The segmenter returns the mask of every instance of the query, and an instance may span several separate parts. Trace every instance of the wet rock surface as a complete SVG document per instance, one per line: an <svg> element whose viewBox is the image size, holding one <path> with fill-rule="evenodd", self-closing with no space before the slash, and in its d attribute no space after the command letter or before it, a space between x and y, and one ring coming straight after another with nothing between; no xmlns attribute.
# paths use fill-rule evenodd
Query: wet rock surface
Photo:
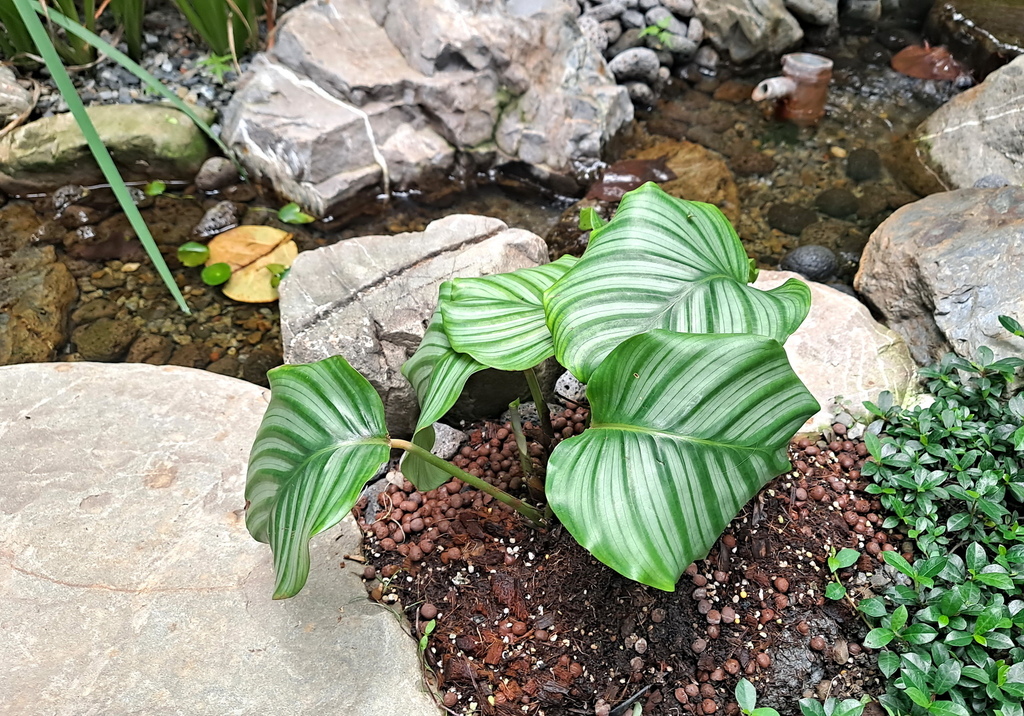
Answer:
<svg viewBox="0 0 1024 716"><path fill-rule="evenodd" d="M928 16L926 27L927 36L935 43L948 46L956 57L971 68L977 79L981 80L1019 55L1024 47L1024 7L1012 0L946 0L934 4Z"/></svg>
<svg viewBox="0 0 1024 716"><path fill-rule="evenodd" d="M350 520L314 539L312 549L314 575L300 597L274 602L271 550L249 537L244 524L245 461L269 398L262 388L237 380L183 368L82 363L0 367L0 426L7 463L0 510L7 518L0 523L0 617L11 653L0 676L0 712L25 715L103 713L115 716L166 711L168 695L198 716L221 716L226 712L315 714L324 710L367 716L389 713L436 716L436 707L422 690L416 646L391 614L368 602L357 572L360 534ZM63 688L86 678L90 689Z"/></svg>
<svg viewBox="0 0 1024 716"><path fill-rule="evenodd" d="M980 346L988 346L1000 357L1020 355L1020 340L1010 335L998 322L998 315L1024 316L1024 244L1020 238L1024 223L1024 190L1017 186L994 189L965 189L931 196L898 210L875 231L867 245L853 286L875 307L890 326L905 338L915 360L922 364L932 363L951 350L974 361Z"/></svg>

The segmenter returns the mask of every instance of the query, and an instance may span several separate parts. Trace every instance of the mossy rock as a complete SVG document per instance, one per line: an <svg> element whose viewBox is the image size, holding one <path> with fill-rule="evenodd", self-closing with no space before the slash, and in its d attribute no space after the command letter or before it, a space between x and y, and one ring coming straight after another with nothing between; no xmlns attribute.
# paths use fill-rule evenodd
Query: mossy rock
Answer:
<svg viewBox="0 0 1024 716"><path fill-rule="evenodd" d="M211 151L206 137L185 114L169 106L132 104L90 107L87 111L101 137L126 180L175 179L192 179ZM92 156L84 137L70 113L37 120L19 128L0 141L0 188L10 193L45 192L67 184L93 184L105 181ZM212 118L212 112L207 112L207 119Z"/></svg>

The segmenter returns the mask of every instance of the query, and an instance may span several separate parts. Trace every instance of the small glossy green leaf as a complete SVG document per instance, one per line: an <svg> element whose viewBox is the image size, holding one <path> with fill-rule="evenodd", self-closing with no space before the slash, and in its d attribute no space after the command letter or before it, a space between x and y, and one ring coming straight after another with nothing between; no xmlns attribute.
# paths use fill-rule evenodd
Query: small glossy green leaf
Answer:
<svg viewBox="0 0 1024 716"><path fill-rule="evenodd" d="M750 681L741 677L735 688L735 697L741 709L748 711L752 711L756 705L756 689Z"/></svg>
<svg viewBox="0 0 1024 716"><path fill-rule="evenodd" d="M1000 323L1006 330L1015 335L1020 337L1024 337L1024 327L1015 319L1009 316L999 314L998 319Z"/></svg>
<svg viewBox="0 0 1024 716"><path fill-rule="evenodd" d="M831 600L839 600L844 598L847 592L845 587L841 584L837 582L830 582L827 586L825 592L826 597Z"/></svg>
<svg viewBox="0 0 1024 716"><path fill-rule="evenodd" d="M215 263L205 267L202 271L201 278L204 283L211 286L221 285L229 280L232 272L229 264L221 262L222 263Z"/></svg>
<svg viewBox="0 0 1024 716"><path fill-rule="evenodd" d="M923 707L929 707L931 704L931 699L920 689L916 687L909 687L904 691L910 699L916 704Z"/></svg>
<svg viewBox="0 0 1024 716"><path fill-rule="evenodd" d="M303 224L310 223L316 220L314 216L304 213L296 202L292 202L283 206L278 212L278 219L285 223L294 224Z"/></svg>
<svg viewBox="0 0 1024 716"><path fill-rule="evenodd" d="M834 557L828 558L829 566L832 571L848 568L856 563L860 557L860 553L856 550L848 548L844 548L837 553Z"/></svg>
<svg viewBox="0 0 1024 716"><path fill-rule="evenodd" d="M971 716L971 714L965 707L951 701L935 701L930 705L929 712L935 716Z"/></svg>
<svg viewBox="0 0 1024 716"><path fill-rule="evenodd" d="M891 629L879 627L871 630L866 637L863 644L869 648L875 649L880 648L890 643L896 635Z"/></svg>
<svg viewBox="0 0 1024 716"><path fill-rule="evenodd" d="M918 645L932 642L935 638L938 632L934 627L926 624L912 624L902 631L901 638L911 644Z"/></svg>
<svg viewBox="0 0 1024 716"><path fill-rule="evenodd" d="M802 698L799 702L800 711L802 716L826 716L826 713L821 703L813 698Z"/></svg>
<svg viewBox="0 0 1024 716"><path fill-rule="evenodd" d="M554 346L546 321L543 305L543 292L578 262L575 257L567 255L552 263L491 276L452 279L450 293L438 303L444 319L445 331L452 348L489 367L507 371L522 371L536 366L554 354Z"/></svg>
<svg viewBox="0 0 1024 716"><path fill-rule="evenodd" d="M883 674L888 678L900 668L900 659L897 653L889 651L884 651L879 653L878 658L878 665Z"/></svg>
<svg viewBox="0 0 1024 716"><path fill-rule="evenodd" d="M659 330L629 339L616 348L594 374L587 390L592 409L590 429L557 445L549 461L547 492L551 507L570 533L599 560L631 579L671 592L680 574L692 561L704 557L738 510L769 480L787 468L786 444L803 422L818 409L817 403L792 371L781 344L770 338L745 335L682 334Z"/></svg>
<svg viewBox="0 0 1024 716"><path fill-rule="evenodd" d="M403 365L401 372L412 385L417 395L421 411L416 427L417 432L439 420L455 404L469 377L487 367L465 354L459 353L453 349L447 337L442 312L437 308L432 317L420 345L414 355ZM451 283L444 281L439 290L439 303L450 299Z"/></svg>
<svg viewBox="0 0 1024 716"><path fill-rule="evenodd" d="M246 526L257 541L270 543L277 577L274 599L291 597L300 591L307 579L310 561L308 541L313 536L338 523L353 507L363 486L389 458L390 447L381 400L369 382L340 357L332 357L313 364L280 366L268 372L272 395L250 455L246 487Z"/></svg>
<svg viewBox="0 0 1024 716"><path fill-rule="evenodd" d="M544 293L544 303L558 361L585 384L612 349L627 338L655 329L694 333L755 333L783 341L794 332L810 310L810 292L806 284L792 279L776 289L766 292L746 285L750 272L749 260L734 230L716 206L673 198L651 182L625 195L615 216L608 224L592 233L589 245L577 264Z"/></svg>
<svg viewBox="0 0 1024 716"><path fill-rule="evenodd" d="M184 266L191 267L195 267L204 264L209 257L210 252L207 246L198 242L191 241L183 244L177 249L177 258Z"/></svg>
<svg viewBox="0 0 1024 716"><path fill-rule="evenodd" d="M893 567L906 576L913 578L916 574L911 565L898 553L894 551L886 551L882 553L883 559L886 563Z"/></svg>
<svg viewBox="0 0 1024 716"><path fill-rule="evenodd" d="M148 196L159 196L165 193L167 188L166 183L159 181L152 181L145 185L143 192Z"/></svg>
<svg viewBox="0 0 1024 716"><path fill-rule="evenodd" d="M883 617L887 612L884 601L882 597L874 597L862 600L857 605L859 610L870 617L879 618Z"/></svg>
<svg viewBox="0 0 1024 716"><path fill-rule="evenodd" d="M890 627L894 632L899 632L907 622L908 618L908 608L904 605L900 605L894 612L891 618Z"/></svg>
<svg viewBox="0 0 1024 716"><path fill-rule="evenodd" d="M751 712L750 716L780 716L779 712L775 709L770 707L760 707L755 709Z"/></svg>
<svg viewBox="0 0 1024 716"><path fill-rule="evenodd" d="M415 485L422 493L435 489L451 479L451 475L410 452L405 452L401 460L400 466L403 476ZM429 451L433 451L436 437L434 428L432 424L415 431L412 443Z"/></svg>

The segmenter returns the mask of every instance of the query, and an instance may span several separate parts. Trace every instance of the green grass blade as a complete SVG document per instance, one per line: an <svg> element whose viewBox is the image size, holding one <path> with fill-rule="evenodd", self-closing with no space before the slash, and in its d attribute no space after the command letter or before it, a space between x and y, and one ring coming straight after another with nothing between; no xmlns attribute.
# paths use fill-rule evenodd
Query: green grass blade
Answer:
<svg viewBox="0 0 1024 716"><path fill-rule="evenodd" d="M85 138L96 161L111 187L118 201L158 272L184 313L191 313L142 217L134 203L108 151L102 142L93 124L41 22L36 15L38 4L34 8L31 0L14 0L19 13L38 50ZM58 14L51 11L51 18Z"/></svg>
<svg viewBox="0 0 1024 716"><path fill-rule="evenodd" d="M142 23L144 8L144 0L111 0L111 8L115 17L124 30L124 37L129 49L129 54L132 59L137 60L141 58L142 52L141 42L142 38Z"/></svg>
<svg viewBox="0 0 1024 716"><path fill-rule="evenodd" d="M227 157L231 158L242 177L246 176L244 170L231 150L221 140L207 123L201 119L195 111L161 83L158 79L124 54L98 36L51 9L48 14L52 22L69 32L86 40L104 54L135 75L146 84L148 88L165 98L186 115L210 138ZM29 0L32 8L38 13L42 14L43 10L36 0Z"/></svg>

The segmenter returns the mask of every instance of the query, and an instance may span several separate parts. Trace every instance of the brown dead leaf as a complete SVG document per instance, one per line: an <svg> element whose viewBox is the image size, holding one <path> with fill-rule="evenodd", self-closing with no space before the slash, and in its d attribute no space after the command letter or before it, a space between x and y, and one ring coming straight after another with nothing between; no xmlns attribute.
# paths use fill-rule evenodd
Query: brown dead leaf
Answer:
<svg viewBox="0 0 1024 716"><path fill-rule="evenodd" d="M293 235L283 230L268 226L254 225L240 226L220 234L210 241L208 245L210 253L207 265L215 263L228 263L234 272L271 253L278 247L291 239Z"/></svg>

